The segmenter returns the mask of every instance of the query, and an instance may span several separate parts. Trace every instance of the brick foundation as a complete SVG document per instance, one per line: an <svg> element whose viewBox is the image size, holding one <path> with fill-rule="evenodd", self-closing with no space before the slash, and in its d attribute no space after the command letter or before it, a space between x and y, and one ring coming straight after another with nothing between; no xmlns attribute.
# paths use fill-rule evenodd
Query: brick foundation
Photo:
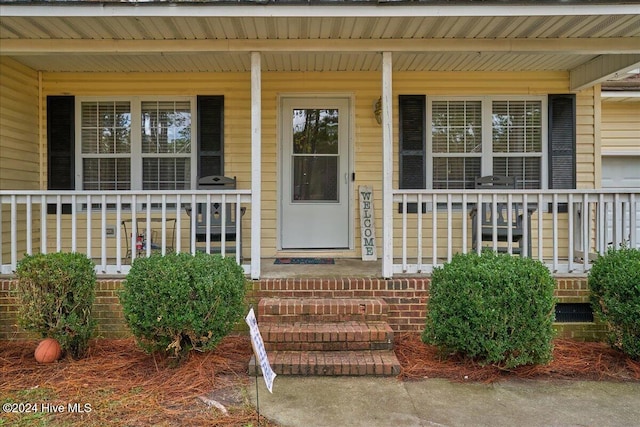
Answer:
<svg viewBox="0 0 640 427"><path fill-rule="evenodd" d="M93 308L93 315L97 321L96 338L117 338L130 337L131 333L125 323L123 313L119 301L118 292L122 285L122 279L102 279L97 282L95 302ZM0 279L0 339L32 339L39 337L36 335L25 331L17 325L17 307L14 295L15 287L15 281L7 279Z"/></svg>
<svg viewBox="0 0 640 427"><path fill-rule="evenodd" d="M388 305L388 323L395 332L418 332L423 329L427 303L430 277L396 278L387 280L375 278L267 279L252 282L248 285L247 302L256 306L260 298L267 297L328 298L383 298ZM104 338L116 338L130 336L130 332L124 322L117 294L123 279L100 279L97 284L94 314L97 320L97 336ZM0 279L0 339L13 339L36 338L17 326L17 308L12 292L15 287L14 281L10 279ZM555 294L559 302L588 302L589 291L586 277L557 276ZM601 337L604 328L600 324L586 323L578 324L555 324L560 336L593 340Z"/></svg>

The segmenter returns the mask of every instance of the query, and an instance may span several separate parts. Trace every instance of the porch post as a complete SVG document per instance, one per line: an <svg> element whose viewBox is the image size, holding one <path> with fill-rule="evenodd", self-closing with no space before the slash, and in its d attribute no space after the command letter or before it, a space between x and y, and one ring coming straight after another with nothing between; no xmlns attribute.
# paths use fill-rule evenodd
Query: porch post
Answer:
<svg viewBox="0 0 640 427"><path fill-rule="evenodd" d="M393 171L393 147L392 140L393 134L392 111L392 52L383 52L382 71L382 107L383 149L382 151L383 159L383 248L382 275L386 278L392 277L393 273L393 197L392 191Z"/></svg>
<svg viewBox="0 0 640 427"><path fill-rule="evenodd" d="M251 279L260 279L261 255L261 52L251 52L251 144L252 162L251 185L251 270L250 275Z"/></svg>

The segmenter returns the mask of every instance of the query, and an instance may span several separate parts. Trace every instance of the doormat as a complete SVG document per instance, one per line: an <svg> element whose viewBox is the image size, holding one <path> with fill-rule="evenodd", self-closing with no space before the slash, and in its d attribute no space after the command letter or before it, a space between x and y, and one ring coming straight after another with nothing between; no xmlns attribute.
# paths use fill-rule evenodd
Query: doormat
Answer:
<svg viewBox="0 0 640 427"><path fill-rule="evenodd" d="M274 264L335 264L334 258L276 258Z"/></svg>

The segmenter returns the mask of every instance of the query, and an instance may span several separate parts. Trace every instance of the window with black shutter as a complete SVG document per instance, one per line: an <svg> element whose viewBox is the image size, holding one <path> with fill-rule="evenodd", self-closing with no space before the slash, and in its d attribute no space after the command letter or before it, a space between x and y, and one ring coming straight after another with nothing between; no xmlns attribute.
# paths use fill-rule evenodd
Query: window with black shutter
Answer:
<svg viewBox="0 0 640 427"><path fill-rule="evenodd" d="M224 125L223 121L224 113L224 96L198 96L197 100L198 110L198 178L214 175L224 175Z"/></svg>
<svg viewBox="0 0 640 427"><path fill-rule="evenodd" d="M198 129L191 129L191 114L194 98L188 97L169 97L158 100L141 97L84 97L76 99L72 96L47 96L48 190L127 190L132 189L155 190L176 190L192 188L192 170L197 167L197 177L224 174L224 129L223 118L224 96L197 96ZM70 205L64 205L62 211L66 213L71 211ZM197 156L191 157L192 147L197 147ZM55 206L48 206L48 212L56 213ZM81 130L75 135L76 123ZM142 123L137 128L134 123Z"/></svg>
<svg viewBox="0 0 640 427"><path fill-rule="evenodd" d="M549 189L576 189L576 98L574 94L556 94L548 96L548 136L549 158ZM559 212L567 212L567 204L561 204L557 207Z"/></svg>
<svg viewBox="0 0 640 427"><path fill-rule="evenodd" d="M427 104L425 95L399 95L399 189L473 189L475 178L487 175L516 176L517 188L530 189L543 188L543 164L549 164L549 189L573 189L576 185L576 118L575 95L549 95L547 112L544 107L544 98L539 96L528 96L430 97ZM548 148L543 150L543 133L548 132ZM548 128L543 130L544 114L548 114ZM417 207L413 204L408 207L408 212L417 213Z"/></svg>
<svg viewBox="0 0 640 427"><path fill-rule="evenodd" d="M425 189L426 142L426 97L422 95L399 95L399 189ZM417 204L412 203L407 206L408 213L417 213ZM399 212L402 213L402 205L399 205ZM423 204L423 213L426 208Z"/></svg>

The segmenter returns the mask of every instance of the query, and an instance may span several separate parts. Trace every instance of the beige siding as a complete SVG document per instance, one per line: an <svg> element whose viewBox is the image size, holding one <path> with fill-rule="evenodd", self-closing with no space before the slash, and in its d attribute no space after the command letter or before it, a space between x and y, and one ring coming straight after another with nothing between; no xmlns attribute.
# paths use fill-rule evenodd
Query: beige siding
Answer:
<svg viewBox="0 0 640 427"><path fill-rule="evenodd" d="M355 190L360 185L372 185L374 189L376 232L380 246L382 233L382 184L381 180L382 158L382 128L374 119L372 108L381 91L381 74L377 72L355 73L269 73L262 74L262 160L262 197L263 201L262 224L262 255L269 258L276 255L278 242L279 148L278 97L290 94L333 94L350 97L353 102L352 152L354 159L352 164L356 173ZM151 95L181 95L194 96L200 94L225 95L225 174L237 176L239 188L250 188L251 175L250 114L250 77L249 73L173 74L83 74L64 73L43 75L43 95L70 94L78 96ZM453 95L545 95L551 93L567 93L569 84L568 74L561 72L537 73L433 73L404 72L393 74L394 122L398 123L398 94ZM595 108L597 98L592 89L578 94L578 184L580 188L593 188L595 182L594 165L598 112ZM352 195L353 224L355 228L354 251L342 252L338 255L359 256L360 243L357 192ZM397 126L394 131L394 187L397 187ZM244 255L249 256L249 232L244 235ZM251 213L250 207L244 219L244 229L248 231ZM424 244L431 245L428 232Z"/></svg>
<svg viewBox="0 0 640 427"><path fill-rule="evenodd" d="M0 142L0 189L39 189L39 143L37 130L38 126L38 79L37 72L21 65L11 59L1 56L0 61Z"/></svg>
<svg viewBox="0 0 640 427"><path fill-rule="evenodd" d="M39 189L40 178L39 173L40 158L38 132L38 73L4 56L0 56L0 190L30 190ZM16 250L20 255L26 250L25 231L26 231L25 214L24 209L18 209L17 216L18 240ZM10 242L10 211L9 206L2 205L2 242ZM10 261L10 244L2 244L2 263Z"/></svg>
<svg viewBox="0 0 640 427"><path fill-rule="evenodd" d="M608 102L603 99L602 106L602 128L601 132L602 144L602 154L610 153L619 154L640 155L640 98L636 102Z"/></svg>
<svg viewBox="0 0 640 427"><path fill-rule="evenodd" d="M577 94L576 101L576 106L577 110L576 115L576 174L577 172L576 183L578 189L592 189L597 187L596 170L595 166L596 158L596 145L599 141L599 130L598 132L600 118L599 109L599 92L593 89L588 89Z"/></svg>

